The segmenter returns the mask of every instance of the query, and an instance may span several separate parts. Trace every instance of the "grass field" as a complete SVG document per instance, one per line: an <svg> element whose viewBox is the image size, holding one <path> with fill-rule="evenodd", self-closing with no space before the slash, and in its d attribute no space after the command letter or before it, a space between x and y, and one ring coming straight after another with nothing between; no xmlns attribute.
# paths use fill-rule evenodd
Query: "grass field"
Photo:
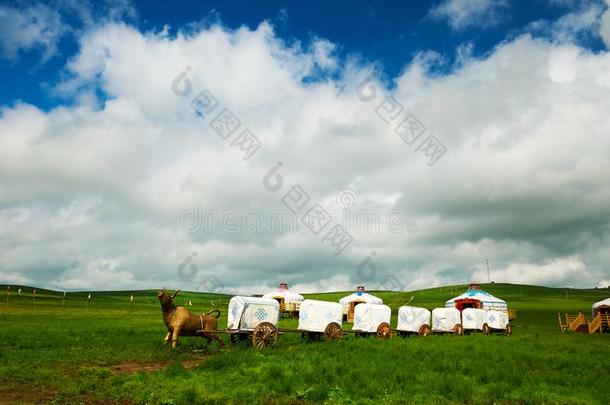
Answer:
<svg viewBox="0 0 610 405"><path fill-rule="evenodd" d="M608 290L570 290L567 296L564 289L502 284L481 285L480 287L506 300L518 313L512 336L472 334L468 336L437 335L424 338L358 339L348 335L342 342L306 342L295 334L282 335L276 346L258 351L246 346L207 347L201 339L184 337L177 351L161 345L165 330L155 291L134 292L135 302L129 305L127 292L95 292L87 304L87 293L70 293L64 303L60 292L39 290L34 302L29 287L22 287L22 296L18 298L15 285L7 302L3 295L0 306L0 403L153 403L166 404L199 403L326 403L330 404L389 403L608 403L610 399L610 335L561 334L557 325L557 312L583 312L590 316L591 304L609 296ZM466 285L409 292L376 292L393 310L392 326L396 325L396 309L413 297L411 304L431 308L442 306L446 300L464 291ZM184 292L177 297L177 304L193 301L192 311L222 310L220 325L225 328L228 296ZM312 294L306 297L335 301L347 293ZM281 319L280 327L296 327L297 320Z"/></svg>

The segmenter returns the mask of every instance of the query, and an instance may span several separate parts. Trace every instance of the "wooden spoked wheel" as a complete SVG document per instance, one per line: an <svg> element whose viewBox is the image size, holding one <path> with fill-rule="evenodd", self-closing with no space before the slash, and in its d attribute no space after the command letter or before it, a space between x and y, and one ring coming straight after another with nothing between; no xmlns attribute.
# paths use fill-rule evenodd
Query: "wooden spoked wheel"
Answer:
<svg viewBox="0 0 610 405"><path fill-rule="evenodd" d="M510 336L512 333L512 326L509 324L508 323L505 330L505 334L508 336Z"/></svg>
<svg viewBox="0 0 610 405"><path fill-rule="evenodd" d="M278 336L278 332L276 327L272 323L268 322L263 322L256 326L252 334L252 346L258 349L261 349L267 346L274 344L277 340Z"/></svg>
<svg viewBox="0 0 610 405"><path fill-rule="evenodd" d="M482 331L485 335L489 335L490 333L490 328L488 324L486 323L484 323L482 327Z"/></svg>
<svg viewBox="0 0 610 405"><path fill-rule="evenodd" d="M326 326L323 336L325 340L333 341L342 339L343 335L343 332L341 327L338 323L334 322L333 322Z"/></svg>
<svg viewBox="0 0 610 405"><path fill-rule="evenodd" d="M462 335L463 333L463 328L461 324L456 324L453 329L453 333L456 335Z"/></svg>
<svg viewBox="0 0 610 405"><path fill-rule="evenodd" d="M419 328L418 335L421 336L427 336L430 334L431 330L429 325L423 325Z"/></svg>
<svg viewBox="0 0 610 405"><path fill-rule="evenodd" d="M391 338L392 331L390 326L387 322L383 322L378 326L377 331L377 336L378 338L387 339Z"/></svg>

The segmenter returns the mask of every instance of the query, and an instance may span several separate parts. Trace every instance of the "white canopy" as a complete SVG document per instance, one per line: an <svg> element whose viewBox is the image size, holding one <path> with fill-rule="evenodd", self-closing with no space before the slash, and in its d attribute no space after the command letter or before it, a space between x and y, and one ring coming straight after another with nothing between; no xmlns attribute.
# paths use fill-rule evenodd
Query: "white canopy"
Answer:
<svg viewBox="0 0 610 405"><path fill-rule="evenodd" d="M227 329L238 330L253 330L259 323L266 322L270 322L276 326L279 320L279 304L276 300L267 298L235 296L230 300L228 308L228 314Z"/></svg>
<svg viewBox="0 0 610 405"><path fill-rule="evenodd" d="M359 301L369 304L383 304L382 299L372 295L365 292L358 291L348 296L344 297L339 300L339 303L343 305L348 305L350 302Z"/></svg>
<svg viewBox="0 0 610 405"><path fill-rule="evenodd" d="M335 322L341 326L342 322L343 313L341 305L335 302L312 300L305 300L300 304L299 315L299 322L298 329L313 332L324 332L326 328L330 323Z"/></svg>
<svg viewBox="0 0 610 405"><path fill-rule="evenodd" d="M461 324L460 311L455 308L436 308L432 310L432 330L436 332L452 332L456 324Z"/></svg>
<svg viewBox="0 0 610 405"><path fill-rule="evenodd" d="M471 308L465 308L462 312L462 325L464 329L475 330L483 330L483 324L487 322L487 311L483 309Z"/></svg>
<svg viewBox="0 0 610 405"><path fill-rule="evenodd" d="M422 325L430 325L430 318L431 314L428 309L424 308L409 306L401 306L398 311L398 317L397 330L408 332L418 332Z"/></svg>
<svg viewBox="0 0 610 405"><path fill-rule="evenodd" d="M285 303L299 303L305 300L303 296L288 289L287 283L281 283L278 289L263 295L264 298L268 298L275 299L282 298Z"/></svg>
<svg viewBox="0 0 610 405"><path fill-rule="evenodd" d="M610 298L607 298L607 299L600 301L594 304L593 304L592 308L596 308L604 306L610 306Z"/></svg>
<svg viewBox="0 0 610 405"><path fill-rule="evenodd" d="M364 303L362 304L356 305L354 312L354 321L352 330L364 332L376 332L380 324L384 322L390 324L391 316L391 309L386 305Z"/></svg>
<svg viewBox="0 0 610 405"><path fill-rule="evenodd" d="M507 314L503 312L494 310L487 311L487 322L489 327L493 329L505 329L509 322L509 318Z"/></svg>
<svg viewBox="0 0 610 405"><path fill-rule="evenodd" d="M482 304L482 309L488 310L493 309L498 310L507 311L507 303L503 300L496 297L483 290L476 288L471 288L464 293L447 301L445 307L449 308L451 307L455 307L456 301L465 299L476 300L480 301Z"/></svg>

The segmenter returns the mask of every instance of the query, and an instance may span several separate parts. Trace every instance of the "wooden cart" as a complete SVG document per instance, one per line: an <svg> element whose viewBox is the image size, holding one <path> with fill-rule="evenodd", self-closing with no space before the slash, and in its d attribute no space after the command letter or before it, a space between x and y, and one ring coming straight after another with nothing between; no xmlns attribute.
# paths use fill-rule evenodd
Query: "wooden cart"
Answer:
<svg viewBox="0 0 610 405"><path fill-rule="evenodd" d="M354 322L352 330L356 337L364 337L374 335L382 339L388 339L392 337L392 329L390 325L391 317L391 309L387 305L379 304L370 304L364 303L356 306L354 312Z"/></svg>
<svg viewBox="0 0 610 405"><path fill-rule="evenodd" d="M484 323L483 331L486 335L497 332L503 333L509 337L512 333L512 326L510 323L510 319L509 314L501 311L493 310L489 310L487 313L487 319L485 325Z"/></svg>
<svg viewBox="0 0 610 405"><path fill-rule="evenodd" d="M312 316L310 323L304 323L305 327L294 329L281 329L277 326L280 314L280 305L276 300L257 297L233 297L229 304L228 329L214 331L208 333L224 333L229 334L231 343L236 344L240 342L248 341L254 347L260 349L275 344L282 333L301 333L302 337L307 337L313 340L322 339L331 341L341 339L344 334L341 324L342 308L340 304L322 301L306 300L300 305L300 317ZM321 321L311 323L316 308L326 308L325 311L320 312L323 316Z"/></svg>
<svg viewBox="0 0 610 405"><path fill-rule="evenodd" d="M445 308L436 308L432 310L432 328L431 332L435 334L438 333L452 333L455 335L463 335L464 331L461 321L461 315L458 309L451 307L447 307Z"/></svg>
<svg viewBox="0 0 610 405"><path fill-rule="evenodd" d="M280 314L280 305L276 300L268 298L235 296L229 301L228 312L227 329L224 331L216 331L216 333L228 333L233 344L244 341L250 341L253 347L258 348L262 348L273 344L277 341L279 333L278 326Z"/></svg>
<svg viewBox="0 0 610 405"><path fill-rule="evenodd" d="M311 340L318 340L323 337L326 340L340 340L343 336L342 322L343 312L343 308L341 304L333 302L314 300L305 300L300 304L299 313L299 323L298 328L289 330L284 329L281 331L301 333L302 338L308 338Z"/></svg>
<svg viewBox="0 0 610 405"><path fill-rule="evenodd" d="M429 309L411 306L403 306L398 309L398 318L396 330L397 335L404 338L412 335L427 336L431 333L430 322L431 313L430 313Z"/></svg>
<svg viewBox="0 0 610 405"><path fill-rule="evenodd" d="M482 332L486 335L488 335L490 330L489 326L487 322L487 311L481 308L475 308L471 307L469 308L464 308L461 312L461 324L465 333L468 334L474 331L478 331Z"/></svg>

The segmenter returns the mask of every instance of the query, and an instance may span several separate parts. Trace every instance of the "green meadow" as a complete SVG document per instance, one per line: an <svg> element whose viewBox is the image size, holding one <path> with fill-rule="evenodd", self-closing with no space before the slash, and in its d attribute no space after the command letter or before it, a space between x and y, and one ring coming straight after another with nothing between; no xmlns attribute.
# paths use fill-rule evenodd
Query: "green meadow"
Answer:
<svg viewBox="0 0 610 405"><path fill-rule="evenodd" d="M508 404L546 403L551 404L607 404L610 400L610 334L581 335L559 332L557 313L581 311L590 316L592 303L610 296L609 290L571 290L504 284L482 284L481 288L507 301L517 312L512 336L472 334L465 336L439 335L379 340L373 337L357 339L348 334L341 342L311 342L296 334L283 334L275 346L257 351L245 344L232 346L224 335L225 347L207 344L200 338L183 338L176 351L162 345L165 329L155 291L135 291L133 304L128 302L129 292L93 292L89 302L86 293L68 293L66 301L59 292L39 290L34 301L29 287L22 287L22 297L17 296L18 286L12 286L10 296L0 295L0 403L105 403L190 404L194 403L327 404L429 403ZM372 292L393 308L392 326L396 326L396 309L410 300L412 305L434 308L467 289L465 285L406 292ZM175 300L179 306L192 301L191 311L202 312L215 308L221 310L220 327L226 327L226 312L229 296L182 291ZM336 301L347 292L311 294L307 298ZM296 328L297 320L282 318L279 327Z"/></svg>

